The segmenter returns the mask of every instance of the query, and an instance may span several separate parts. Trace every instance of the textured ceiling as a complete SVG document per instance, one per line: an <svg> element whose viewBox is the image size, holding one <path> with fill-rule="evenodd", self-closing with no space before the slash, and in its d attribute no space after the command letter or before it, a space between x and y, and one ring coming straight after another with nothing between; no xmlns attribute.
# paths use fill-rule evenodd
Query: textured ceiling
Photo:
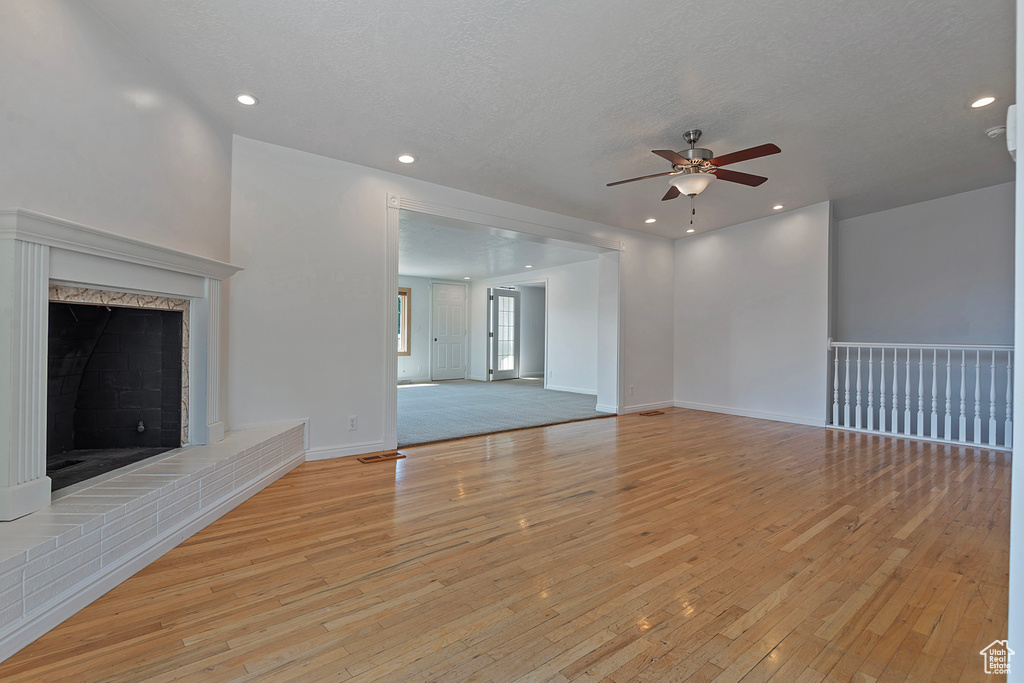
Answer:
<svg viewBox="0 0 1024 683"><path fill-rule="evenodd" d="M533 265L533 271L598 258L597 252L552 244L553 240L545 240L545 243L501 236L493 229L409 211L401 210L399 226L399 274L408 276L460 280L467 276L474 280L507 276L529 272L524 265Z"/></svg>
<svg viewBox="0 0 1024 683"><path fill-rule="evenodd" d="M731 167L770 177L758 189L717 181L697 200L697 229L702 231L764 216L777 201L794 208L832 198L840 219L1012 180L1014 171L1002 139L988 140L983 131L1002 122L1014 92L1014 1L1010 0L722 0L712 3L689 0L336 0L90 0L93 5L239 134L547 210L672 237L682 236L689 208L685 199L661 203L668 181L659 178L607 189L609 181L670 170L651 148L683 148L682 132L698 126L705 134L701 144L720 154L766 142L779 144L784 153ZM987 109L971 110L965 105L989 92L999 99ZM233 101L237 92L255 93L261 103L246 109ZM400 152L416 155L418 162L406 167L395 160Z"/></svg>

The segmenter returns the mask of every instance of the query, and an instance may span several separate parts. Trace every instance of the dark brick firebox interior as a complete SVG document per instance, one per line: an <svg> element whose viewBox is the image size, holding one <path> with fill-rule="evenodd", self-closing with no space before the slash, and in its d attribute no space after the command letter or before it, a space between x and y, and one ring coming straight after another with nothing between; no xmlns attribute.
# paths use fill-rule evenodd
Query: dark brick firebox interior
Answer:
<svg viewBox="0 0 1024 683"><path fill-rule="evenodd" d="M47 440L47 472L56 490L181 445L181 392L182 312L51 302L49 306Z"/></svg>

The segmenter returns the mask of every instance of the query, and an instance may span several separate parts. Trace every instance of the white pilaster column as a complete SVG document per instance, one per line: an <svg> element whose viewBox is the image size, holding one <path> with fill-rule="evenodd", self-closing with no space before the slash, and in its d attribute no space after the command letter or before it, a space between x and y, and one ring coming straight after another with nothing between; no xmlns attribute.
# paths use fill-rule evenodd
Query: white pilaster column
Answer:
<svg viewBox="0 0 1024 683"><path fill-rule="evenodd" d="M45 474L46 413L49 246L12 239L0 239L0 320L10 320L10 327L0 331L0 520L9 521L50 505L51 481Z"/></svg>
<svg viewBox="0 0 1024 683"><path fill-rule="evenodd" d="M206 278L207 317L207 403L206 407L209 444L224 440L225 427L220 415L220 395L219 386L220 382L221 322L221 280Z"/></svg>
<svg viewBox="0 0 1024 683"><path fill-rule="evenodd" d="M401 198L397 195L389 194L387 199L386 222L386 244L384 270L384 288L387 304L384 308L382 348L385 354L384 373L384 383L383 428L382 439L384 451L397 449L397 392L398 362L397 349L394 353L389 350L396 347L396 333L395 322L398 317L398 273L399 221L401 205Z"/></svg>

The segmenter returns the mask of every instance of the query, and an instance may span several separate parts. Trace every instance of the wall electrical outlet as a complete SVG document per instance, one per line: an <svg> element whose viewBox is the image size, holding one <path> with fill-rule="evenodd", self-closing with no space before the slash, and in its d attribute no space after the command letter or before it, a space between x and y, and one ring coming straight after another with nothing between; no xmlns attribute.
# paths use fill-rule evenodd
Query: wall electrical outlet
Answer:
<svg viewBox="0 0 1024 683"><path fill-rule="evenodd" d="M350 415L348 418L348 430L353 431L357 430L357 415Z"/></svg>
<svg viewBox="0 0 1024 683"><path fill-rule="evenodd" d="M635 392L635 388L634 385L629 385L629 395L632 396L633 396Z"/></svg>

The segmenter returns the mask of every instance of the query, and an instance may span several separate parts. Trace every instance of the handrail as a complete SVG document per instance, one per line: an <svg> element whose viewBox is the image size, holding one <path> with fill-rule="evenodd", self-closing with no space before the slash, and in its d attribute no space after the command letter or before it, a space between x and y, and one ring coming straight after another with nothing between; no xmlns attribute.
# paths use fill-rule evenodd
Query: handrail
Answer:
<svg viewBox="0 0 1024 683"><path fill-rule="evenodd" d="M829 341L829 348L879 348L894 349L959 350L980 350L984 351L997 350L1011 350L1015 347L1011 344L1003 345L973 345L951 344L919 344L876 342L839 342Z"/></svg>
<svg viewBox="0 0 1024 683"><path fill-rule="evenodd" d="M830 412L826 423L833 428L1008 450L1012 447L1013 425L1013 366L1014 346L1007 344L922 344L874 342L836 342L828 338Z"/></svg>

